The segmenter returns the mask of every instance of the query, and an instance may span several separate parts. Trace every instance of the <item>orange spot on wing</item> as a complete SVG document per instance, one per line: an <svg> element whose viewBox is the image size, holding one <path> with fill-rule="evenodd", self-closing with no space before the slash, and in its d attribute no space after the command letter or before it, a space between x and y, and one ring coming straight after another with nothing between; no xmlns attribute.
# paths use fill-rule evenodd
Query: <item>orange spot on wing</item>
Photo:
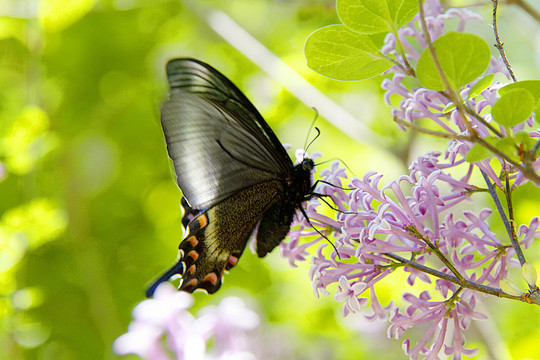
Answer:
<svg viewBox="0 0 540 360"><path fill-rule="evenodd" d="M197 219L199 223L201 229L205 227L208 223L208 219L206 215L205 214L201 214Z"/></svg>
<svg viewBox="0 0 540 360"><path fill-rule="evenodd" d="M193 250L189 252L188 255L190 257L195 261L198 259L199 255L197 251L195 250Z"/></svg>
<svg viewBox="0 0 540 360"><path fill-rule="evenodd" d="M203 279L203 281L207 281L211 283L212 285L216 285L218 281L218 278L216 274L214 273L208 273Z"/></svg>
<svg viewBox="0 0 540 360"><path fill-rule="evenodd" d="M199 281L195 278L191 280L187 283L186 283L185 287L192 286L196 286L198 282Z"/></svg>
<svg viewBox="0 0 540 360"><path fill-rule="evenodd" d="M197 238L195 237L197 236L193 236L189 237L186 241L190 243L192 246L193 247L197 246L197 245L199 242Z"/></svg>
<svg viewBox="0 0 540 360"><path fill-rule="evenodd" d="M193 265L186 271L190 274L194 274L194 273L196 269L196 265Z"/></svg>
<svg viewBox="0 0 540 360"><path fill-rule="evenodd" d="M231 255L232 256L229 256L228 262L231 266L235 266L237 264L238 260L238 258Z"/></svg>

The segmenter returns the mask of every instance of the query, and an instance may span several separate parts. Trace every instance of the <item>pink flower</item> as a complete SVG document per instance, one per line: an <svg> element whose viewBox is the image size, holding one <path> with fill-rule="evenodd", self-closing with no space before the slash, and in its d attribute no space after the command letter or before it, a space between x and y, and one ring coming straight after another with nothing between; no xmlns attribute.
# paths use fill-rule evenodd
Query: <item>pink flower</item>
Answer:
<svg viewBox="0 0 540 360"><path fill-rule="evenodd" d="M344 303L342 312L345 317L350 313L359 312L364 305L367 304L368 300L364 298L358 298L359 295L363 293L366 289L366 284L362 282L355 282L351 285L345 276L341 276L339 280L339 284L338 291L335 293L334 298L337 302Z"/></svg>
<svg viewBox="0 0 540 360"><path fill-rule="evenodd" d="M193 303L192 295L185 292L178 292L170 283L162 283L156 290L153 299L145 300L135 307L133 314L134 320L130 325L126 334L120 336L113 344L114 351L119 355L135 354L143 359L154 360L164 360L175 359L196 360L211 357L223 359L229 358L240 359L254 359L249 335L259 324L258 314L247 308L241 298L224 298L218 306L210 306L202 309L198 317L193 316L188 310Z"/></svg>

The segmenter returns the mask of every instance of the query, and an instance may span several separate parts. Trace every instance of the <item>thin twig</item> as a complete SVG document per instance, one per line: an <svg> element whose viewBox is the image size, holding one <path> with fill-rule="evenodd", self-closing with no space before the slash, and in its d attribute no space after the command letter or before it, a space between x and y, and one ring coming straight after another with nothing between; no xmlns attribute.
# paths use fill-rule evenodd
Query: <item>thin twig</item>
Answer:
<svg viewBox="0 0 540 360"><path fill-rule="evenodd" d="M461 287L466 288L498 297L521 301L538 305L540 305L540 296L538 291L526 293L520 296L512 295L504 292L500 289L476 283L466 279L460 276L460 279L456 276L436 270L427 266L417 263L412 260L408 260L400 256L393 253L384 253L383 255L394 260L403 265L436 277L456 284ZM459 274L459 272L455 269L455 273ZM336 231L341 232L341 229ZM445 265L447 265L444 260Z"/></svg>
<svg viewBox="0 0 540 360"><path fill-rule="evenodd" d="M509 182L509 177L508 172L505 172L505 194L507 203L508 213L509 220L511 228L511 242L513 247L522 267L525 262L525 258L520 246L517 236L515 225L514 216L512 197L512 189Z"/></svg>
<svg viewBox="0 0 540 360"><path fill-rule="evenodd" d="M416 75L414 70L407 62L408 67L403 66L403 65L396 60L390 57L386 57L386 59L390 61L396 66L404 73L407 75L411 76L416 77Z"/></svg>
<svg viewBox="0 0 540 360"><path fill-rule="evenodd" d="M400 125L411 129L417 132L437 137L449 139L454 139L468 141L473 141L471 136L448 133L432 130L421 127L403 120L395 116L394 116L393 120Z"/></svg>
<svg viewBox="0 0 540 360"><path fill-rule="evenodd" d="M411 225L406 230L411 234L415 236L419 239L423 241L428 245L431 250L448 269L461 281L465 280L463 276L454 266L450 260L442 253L437 245L431 242L429 238L420 234L417 228Z"/></svg>
<svg viewBox="0 0 540 360"><path fill-rule="evenodd" d="M492 0L493 6L493 26L494 34L496 42L495 47L498 49L502 59L510 75L514 82L517 82L516 78L507 58L503 47L503 43L501 41L499 37L497 25L497 14L498 0Z"/></svg>
<svg viewBox="0 0 540 360"><path fill-rule="evenodd" d="M504 137L500 132L499 130L489 123L481 116L478 113L468 106L465 106L465 109L469 115L473 116L474 118L485 126L494 133L497 137L501 138Z"/></svg>
<svg viewBox="0 0 540 360"><path fill-rule="evenodd" d="M520 296L511 295L504 292L500 289L476 283L465 279L461 280L454 276L446 273L444 273L399 256L392 253L385 253L384 255L409 267L454 283L462 287L503 298L522 301L525 302L529 302L540 305L540 300L536 297Z"/></svg>
<svg viewBox="0 0 540 360"><path fill-rule="evenodd" d="M495 204L501 218L506 229L511 242L513 247L520 262L521 265L526 261L523 254L518 241L517 242L517 238L514 238L514 232L512 224L510 223L508 219L501 203L497 195L495 188L491 182L488 175L484 171L480 170L489 189L489 192Z"/></svg>
<svg viewBox="0 0 540 360"><path fill-rule="evenodd" d="M410 64L407 59L406 54L404 50L398 35L398 31L397 29L394 33L394 34L399 51L406 68L404 72L408 75L415 76L415 71L413 67Z"/></svg>

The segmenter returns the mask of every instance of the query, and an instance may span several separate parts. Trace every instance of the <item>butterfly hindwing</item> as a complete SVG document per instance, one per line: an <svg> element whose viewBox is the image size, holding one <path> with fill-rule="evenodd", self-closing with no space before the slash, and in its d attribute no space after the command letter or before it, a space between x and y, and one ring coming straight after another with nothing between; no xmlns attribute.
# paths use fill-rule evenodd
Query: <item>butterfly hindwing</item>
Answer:
<svg viewBox="0 0 540 360"><path fill-rule="evenodd" d="M260 214L267 212L268 208L273 208L279 194L283 192L281 182L275 181L258 184L238 192L225 200L196 216L188 225L188 233L179 246L179 263L183 263L184 272L180 289L190 292L196 289L202 289L212 294L219 289L224 272L229 270L237 263L245 248L250 236L260 219ZM276 242L275 246L280 242Z"/></svg>

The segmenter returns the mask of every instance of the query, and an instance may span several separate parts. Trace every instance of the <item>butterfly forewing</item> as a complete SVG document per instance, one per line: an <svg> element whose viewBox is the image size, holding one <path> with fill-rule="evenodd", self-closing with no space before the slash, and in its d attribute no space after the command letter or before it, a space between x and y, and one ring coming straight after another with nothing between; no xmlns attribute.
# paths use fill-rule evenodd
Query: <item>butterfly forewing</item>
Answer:
<svg viewBox="0 0 540 360"><path fill-rule="evenodd" d="M192 207L200 209L207 208L235 193L239 190L261 182L284 178L293 168L292 162L273 133L255 109L238 89L216 71L212 72L197 62L186 59L172 60L167 67L172 89L170 98L162 107L162 124L166 139L169 155L173 161L179 186Z"/></svg>
<svg viewBox="0 0 540 360"><path fill-rule="evenodd" d="M281 143L255 107L237 87L228 79L218 71L206 63L190 58L171 59L167 64L167 76L171 89L171 93L178 91L193 93L216 105L232 116L238 118L239 124L244 127L249 133L258 138L258 142L273 153L272 161L280 163L277 167L288 170L293 166Z"/></svg>

